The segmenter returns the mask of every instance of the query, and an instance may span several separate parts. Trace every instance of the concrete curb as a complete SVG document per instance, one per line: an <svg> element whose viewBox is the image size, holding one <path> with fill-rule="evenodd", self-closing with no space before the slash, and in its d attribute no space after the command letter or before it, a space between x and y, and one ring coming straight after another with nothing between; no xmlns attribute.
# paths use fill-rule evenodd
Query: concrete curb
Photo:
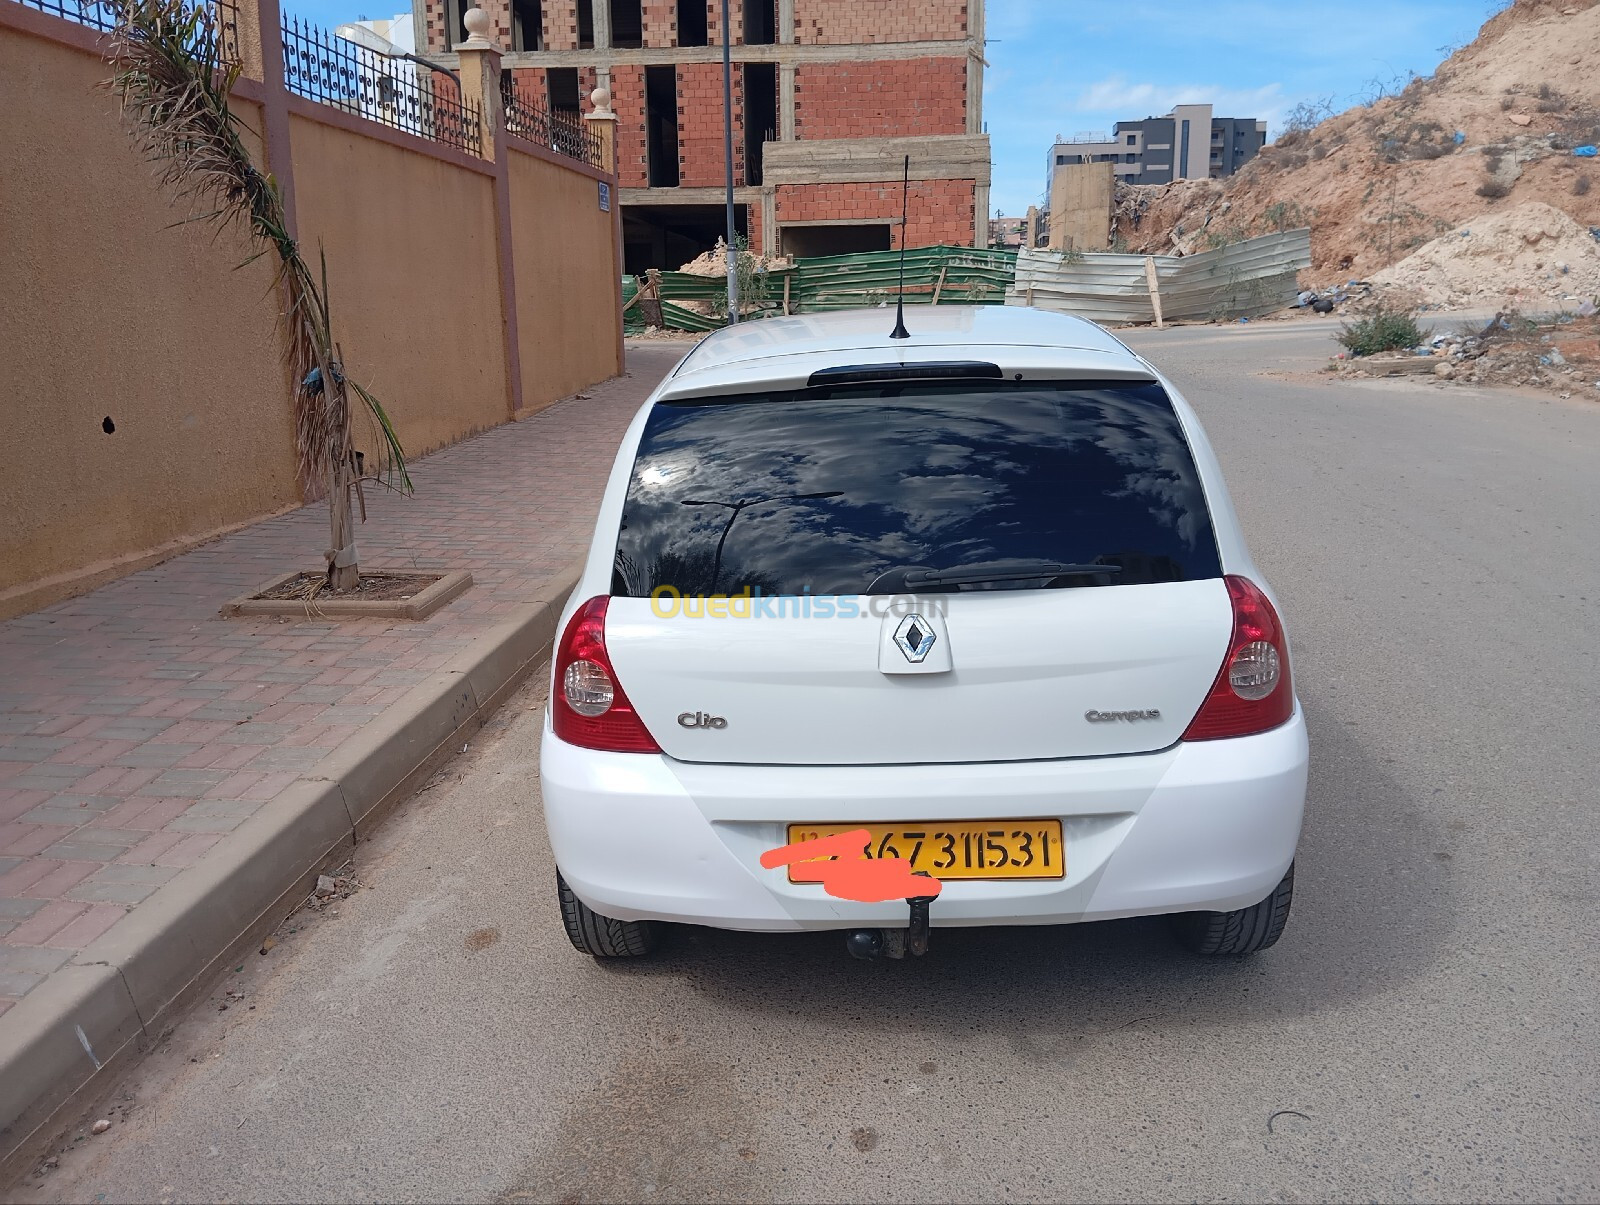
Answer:
<svg viewBox="0 0 1600 1205"><path fill-rule="evenodd" d="M551 646L562 607L579 577L576 564L545 582L539 594L438 671L258 811L199 862L148 898L0 1018L0 1175L14 1176L138 1053L161 1038L165 1024L208 986L213 975L241 952L257 945L308 892L319 872L339 861L471 735L541 662Z"/></svg>

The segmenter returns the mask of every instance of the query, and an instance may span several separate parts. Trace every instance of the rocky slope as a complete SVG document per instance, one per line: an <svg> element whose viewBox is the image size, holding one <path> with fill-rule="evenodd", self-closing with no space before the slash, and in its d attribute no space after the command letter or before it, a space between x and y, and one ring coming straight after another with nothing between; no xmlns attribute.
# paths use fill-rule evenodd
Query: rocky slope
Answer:
<svg viewBox="0 0 1600 1205"><path fill-rule="evenodd" d="M1520 0L1488 21L1472 43L1452 54L1432 76L1415 78L1397 94L1332 116L1310 129L1286 133L1232 179L1118 189L1117 235L1132 251L1188 253L1264 232L1309 225L1313 232L1313 267L1302 279L1311 287L1373 275L1461 225L1535 201L1560 210L1582 227L1600 226L1600 159L1573 156L1573 148L1600 142L1600 0Z"/></svg>

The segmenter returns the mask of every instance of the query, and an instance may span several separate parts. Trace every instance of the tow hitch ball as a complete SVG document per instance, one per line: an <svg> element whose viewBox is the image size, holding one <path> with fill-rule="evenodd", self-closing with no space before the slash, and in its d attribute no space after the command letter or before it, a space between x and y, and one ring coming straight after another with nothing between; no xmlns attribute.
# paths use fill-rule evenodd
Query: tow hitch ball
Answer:
<svg viewBox="0 0 1600 1205"><path fill-rule="evenodd" d="M929 946L930 923L929 908L936 896L908 897L909 916L908 927L904 929L861 929L849 931L846 936L847 951L853 957L864 960L873 960L883 957L898 959L911 955L919 957L927 953Z"/></svg>

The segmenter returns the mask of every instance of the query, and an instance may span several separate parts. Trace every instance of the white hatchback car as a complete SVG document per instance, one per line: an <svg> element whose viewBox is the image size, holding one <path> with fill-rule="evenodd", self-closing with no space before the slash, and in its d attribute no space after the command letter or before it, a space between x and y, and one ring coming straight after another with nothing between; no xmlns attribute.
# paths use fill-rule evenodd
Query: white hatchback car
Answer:
<svg viewBox="0 0 1600 1205"><path fill-rule="evenodd" d="M1308 738L1291 682L1289 644L1269 588L1252 562L1216 461L1193 411L1157 370L1096 325L1021 307L928 307L914 311L910 339L892 340L887 309L751 322L709 336L663 381L627 430L610 476L585 567L560 623L542 749L543 800L565 926L575 947L596 956L638 956L653 949L661 921L758 931L844 930L859 956L922 949L931 927L1068 923L1169 913L1178 936L1199 953L1250 954L1278 940L1289 909L1307 776ZM868 857L898 857L941 880L932 908L845 900L760 857L780 845L866 828Z"/></svg>

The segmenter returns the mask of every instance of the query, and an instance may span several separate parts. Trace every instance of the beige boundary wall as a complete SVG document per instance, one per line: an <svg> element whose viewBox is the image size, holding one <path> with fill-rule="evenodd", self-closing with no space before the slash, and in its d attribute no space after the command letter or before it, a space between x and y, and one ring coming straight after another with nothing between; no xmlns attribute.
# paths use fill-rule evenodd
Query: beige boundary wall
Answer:
<svg viewBox="0 0 1600 1205"><path fill-rule="evenodd" d="M287 380L275 326L271 267L265 258L240 270L251 251L242 235L190 223L140 154L108 90L104 34L7 0L0 4L0 281L0 619L24 613L182 551L225 531L300 504ZM600 209L602 184L615 196L615 176L503 133L496 105L486 106L482 158L287 93L282 86L277 4L246 0L239 13L249 75L235 90L238 112L263 137L256 149L281 184L307 258L326 251L334 328L350 371L385 403L412 458L531 413L622 371L618 208Z"/></svg>

